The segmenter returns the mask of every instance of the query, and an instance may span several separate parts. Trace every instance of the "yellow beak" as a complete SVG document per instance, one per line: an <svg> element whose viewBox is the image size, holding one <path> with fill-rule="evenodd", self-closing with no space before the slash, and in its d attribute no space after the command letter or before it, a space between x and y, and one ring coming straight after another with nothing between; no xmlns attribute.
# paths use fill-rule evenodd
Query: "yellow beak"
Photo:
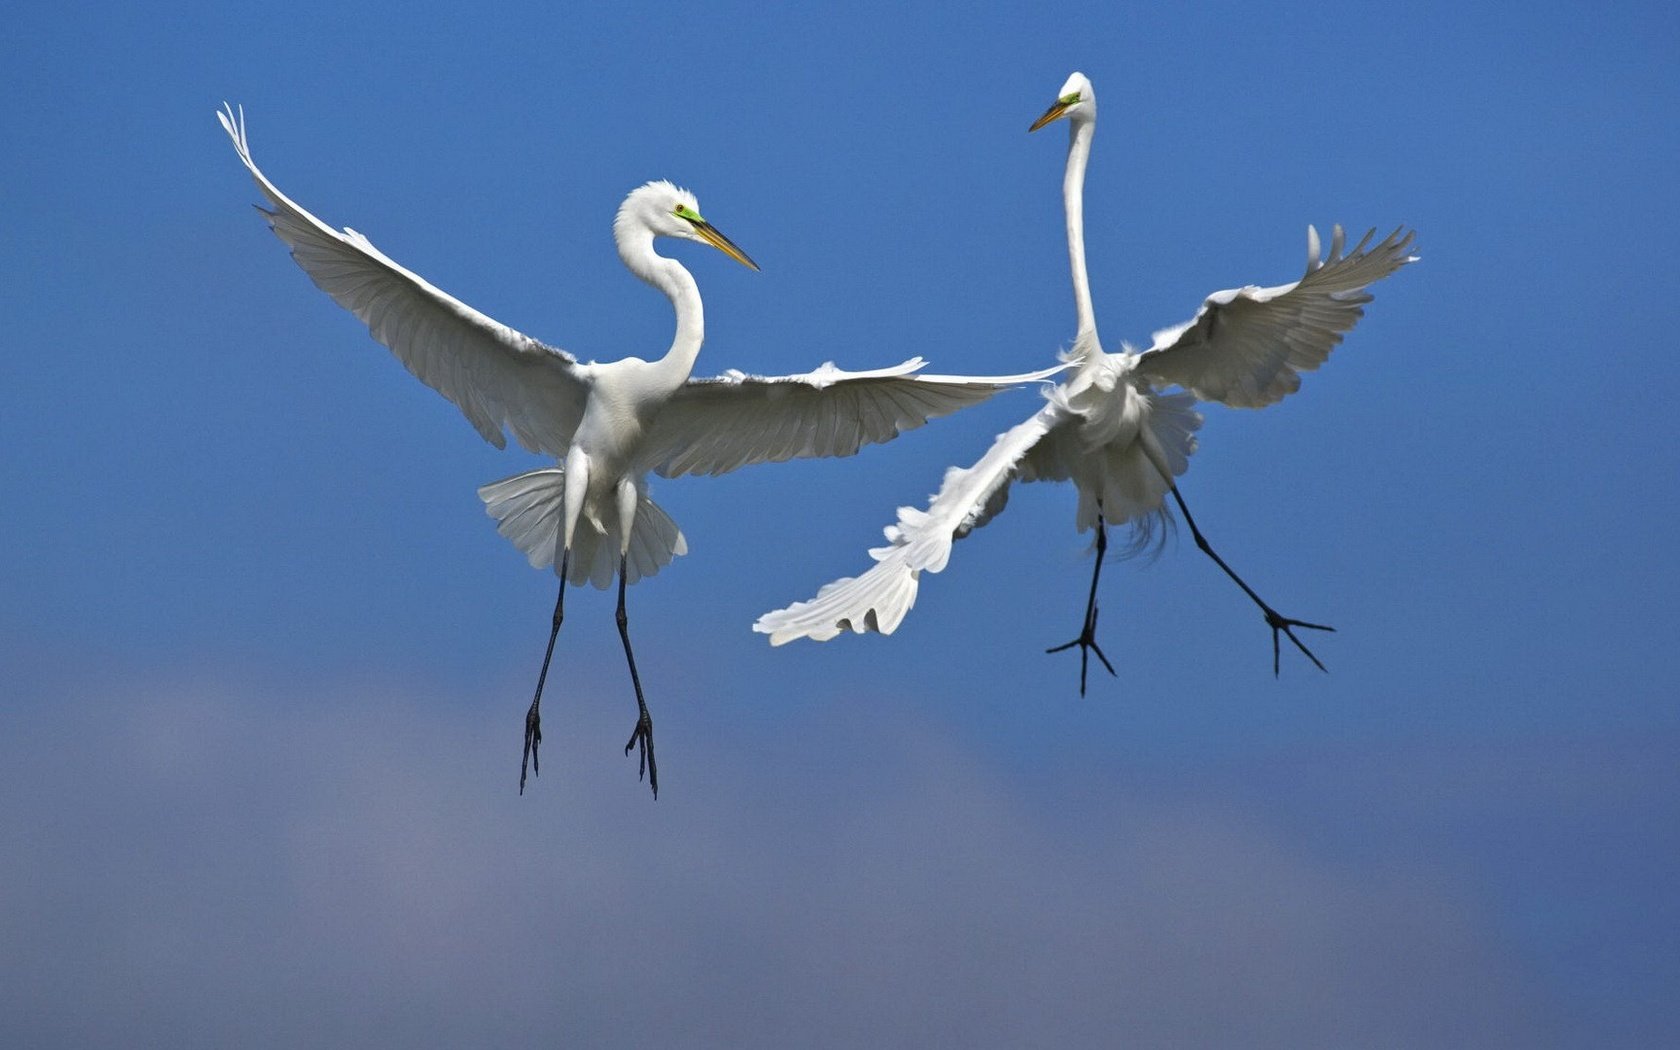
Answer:
<svg viewBox="0 0 1680 1050"><path fill-rule="evenodd" d="M1070 107L1070 105L1059 100L1042 115L1031 125L1028 132L1034 132L1064 116Z"/></svg>
<svg viewBox="0 0 1680 1050"><path fill-rule="evenodd" d="M690 221L696 231L705 241L754 271L759 271L760 267L745 253L721 232L704 220L696 221Z"/></svg>

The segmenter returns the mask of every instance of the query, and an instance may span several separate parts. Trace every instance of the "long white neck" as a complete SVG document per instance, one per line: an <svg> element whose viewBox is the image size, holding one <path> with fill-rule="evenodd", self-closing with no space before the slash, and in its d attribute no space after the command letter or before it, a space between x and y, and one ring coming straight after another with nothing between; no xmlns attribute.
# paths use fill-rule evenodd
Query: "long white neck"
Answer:
<svg viewBox="0 0 1680 1050"><path fill-rule="evenodd" d="M1087 272L1083 232L1083 188L1095 125L1094 115L1091 119L1077 120L1072 123L1063 187L1068 249L1078 323L1079 337L1089 336L1094 345L1096 325Z"/></svg>
<svg viewBox="0 0 1680 1050"><path fill-rule="evenodd" d="M620 258L631 272L663 293L670 299L676 315L676 331L670 348L658 364L663 371L669 371L672 385L680 385L693 371L704 337L704 317L702 300L695 280L679 261L660 255L653 250L653 233L643 227L616 232Z"/></svg>

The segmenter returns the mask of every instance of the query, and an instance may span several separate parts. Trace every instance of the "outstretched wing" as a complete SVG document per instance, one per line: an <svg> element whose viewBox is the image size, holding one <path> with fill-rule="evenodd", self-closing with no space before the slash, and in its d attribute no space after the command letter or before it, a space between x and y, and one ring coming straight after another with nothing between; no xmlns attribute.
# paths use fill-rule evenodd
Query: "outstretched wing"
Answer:
<svg viewBox="0 0 1680 1050"><path fill-rule="evenodd" d="M281 193L253 163L242 114L225 105L218 117L239 156L273 209L262 208L274 233L290 247L293 258L316 285L365 323L376 340L390 349L410 372L457 405L483 438L499 448L505 446L504 426L528 449L564 457L583 411L587 390L576 360L488 317L438 289L384 255L358 232L334 230Z"/></svg>
<svg viewBox="0 0 1680 1050"><path fill-rule="evenodd" d="M733 371L719 377L691 379L660 412L649 430L646 462L666 478L690 474L722 474L750 464L801 458L850 456L867 444L885 442L932 419L981 402L1006 388L1052 376L1067 366L1010 376L953 376L917 374L926 362L914 357L898 365L873 371L847 372L828 363L809 373L785 376L756 376Z"/></svg>
<svg viewBox="0 0 1680 1050"><path fill-rule="evenodd" d="M772 646L803 637L823 642L846 630L892 634L914 604L922 570L937 573L946 566L954 541L983 525L1004 508L1011 483L1022 460L1067 414L1059 402L1049 402L1031 418L998 436L991 447L972 467L951 467L926 510L899 507L897 523L884 529L890 544L869 551L878 563L860 576L839 579L822 587L816 597L760 616L753 630L769 635Z"/></svg>
<svg viewBox="0 0 1680 1050"><path fill-rule="evenodd" d="M1344 257L1344 231L1337 225L1328 258L1321 259L1318 233L1308 226L1308 269L1301 281L1271 288L1247 287L1217 292L1208 297L1192 321L1156 333L1151 348L1143 353L1136 369L1158 385L1178 385L1201 399L1239 407L1263 407L1300 389L1300 372L1317 369L1363 314L1362 306L1373 298L1364 288L1418 258L1407 253L1416 233L1397 230L1367 252L1373 229Z"/></svg>

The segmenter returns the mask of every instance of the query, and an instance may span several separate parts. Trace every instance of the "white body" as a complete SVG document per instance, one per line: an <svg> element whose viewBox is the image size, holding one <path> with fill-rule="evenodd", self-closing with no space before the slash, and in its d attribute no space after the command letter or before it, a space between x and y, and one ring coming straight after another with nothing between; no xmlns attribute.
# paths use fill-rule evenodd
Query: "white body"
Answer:
<svg viewBox="0 0 1680 1050"><path fill-rule="evenodd" d="M889 544L869 551L877 564L862 575L827 583L813 599L764 614L754 626L776 646L804 636L822 642L846 630L892 634L914 604L921 573L943 570L954 542L1001 512L1013 481L1072 481L1079 494L1075 525L1081 532L1105 524L1131 523L1146 537L1176 476L1186 471L1201 419L1193 406L1197 398L1245 408L1268 405L1300 388L1300 372L1316 369L1363 314L1367 286L1416 258L1407 254L1413 235L1396 232L1367 251L1371 233L1346 255L1338 225L1328 257L1321 257L1317 232L1309 226L1307 272L1298 282L1270 288L1250 286L1211 294L1191 321L1157 333L1148 351L1109 353L1101 348L1088 284L1083 239L1083 185L1096 118L1095 94L1085 76L1075 72L1037 128L1064 115L1072 124L1063 190L1078 332L1065 358L1071 370L1032 417L1000 435L982 458L967 468L951 467L925 510L901 506L896 523L884 529Z"/></svg>
<svg viewBox="0 0 1680 1050"><path fill-rule="evenodd" d="M570 550L569 581L608 587L622 559L627 583L652 574L687 549L679 529L647 496L646 475L720 474L747 464L807 457L845 456L1018 384L1054 375L1060 367L1022 375L982 377L923 375L920 357L876 371L846 372L827 364L804 374L769 377L732 372L709 379L690 378L704 337L703 305L694 279L681 264L652 250L656 235L708 242L750 266L757 266L700 217L693 195L666 182L651 182L628 195L615 217L614 234L621 258L630 271L668 296L676 315L676 331L668 352L660 359L587 363L501 324L436 288L390 259L354 230L335 230L283 195L252 161L241 113L225 108L219 119L271 209L264 209L272 228L314 283L361 319L412 373L456 404L485 440L504 448L508 430L526 448L553 456L559 465L487 484L479 492L498 527L538 568L556 564Z"/></svg>

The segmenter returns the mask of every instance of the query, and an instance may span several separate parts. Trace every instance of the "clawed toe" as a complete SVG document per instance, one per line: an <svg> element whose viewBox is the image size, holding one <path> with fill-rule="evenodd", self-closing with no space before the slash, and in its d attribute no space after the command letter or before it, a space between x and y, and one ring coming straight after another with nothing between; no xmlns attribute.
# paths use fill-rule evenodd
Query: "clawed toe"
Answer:
<svg viewBox="0 0 1680 1050"><path fill-rule="evenodd" d="M1328 673L1327 668L1305 644L1295 634L1292 628L1296 627L1329 632L1335 632L1335 627L1318 624L1282 616L1268 606L1263 606L1267 624L1271 628L1274 653L1274 678L1280 675L1280 634L1287 635L1292 644L1310 660L1321 672Z"/></svg>
<svg viewBox="0 0 1680 1050"><path fill-rule="evenodd" d="M653 743L651 717L643 713L623 750L627 757L635 747L640 746L638 780L645 775L649 782L654 798L658 795L657 772Z"/></svg>
<svg viewBox="0 0 1680 1050"><path fill-rule="evenodd" d="M539 766L538 753L542 737L540 726L540 714L537 707L534 703L527 713L519 789L522 794L526 784L528 763L531 776L539 775Z"/></svg>
<svg viewBox="0 0 1680 1050"><path fill-rule="evenodd" d="M1080 646L1081 654L1080 696L1086 696L1086 690L1089 655L1093 652L1112 676L1117 676L1117 672L1101 649L1094 637L1096 628L1097 610L1093 604L1079 636L1072 641L1046 649L1046 653L1056 653L1076 646Z"/></svg>

